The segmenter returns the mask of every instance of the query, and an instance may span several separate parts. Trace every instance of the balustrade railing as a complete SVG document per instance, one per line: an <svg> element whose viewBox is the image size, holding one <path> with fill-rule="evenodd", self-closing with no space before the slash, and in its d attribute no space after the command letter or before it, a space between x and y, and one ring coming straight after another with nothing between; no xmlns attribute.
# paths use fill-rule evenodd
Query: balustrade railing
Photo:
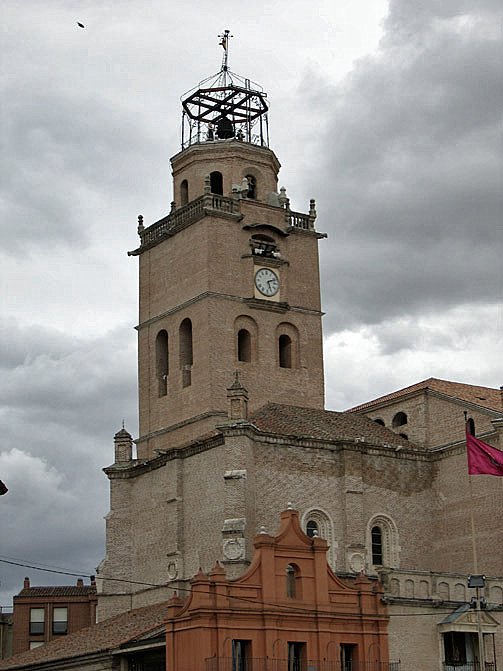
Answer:
<svg viewBox="0 0 503 671"><path fill-rule="evenodd" d="M206 211L213 210L230 214L240 214L239 202L231 198L213 194L205 194L195 200L182 207L140 232L141 244L142 247L150 245L192 223L196 221L203 216Z"/></svg>
<svg viewBox="0 0 503 671"><path fill-rule="evenodd" d="M176 210L172 211L169 215L140 231L141 247L147 247L157 242L200 219L208 211L222 212L227 214L240 215L240 200L210 193L206 193L188 204ZM308 215L287 210L285 214L287 226L308 230L314 230L314 219Z"/></svg>
<svg viewBox="0 0 503 671"><path fill-rule="evenodd" d="M347 661L343 663L337 660L297 660L262 658L235 659L231 658L213 657L205 660L205 671L400 671L400 662L395 661L389 662L355 662Z"/></svg>
<svg viewBox="0 0 503 671"><path fill-rule="evenodd" d="M314 230L314 221L309 215L301 213L290 211L286 212L287 221L287 225L292 227L299 228L305 230Z"/></svg>
<svg viewBox="0 0 503 671"><path fill-rule="evenodd" d="M443 662L443 671L496 671L496 666L495 662L485 662L485 666L481 665L480 661L472 661L468 662Z"/></svg>

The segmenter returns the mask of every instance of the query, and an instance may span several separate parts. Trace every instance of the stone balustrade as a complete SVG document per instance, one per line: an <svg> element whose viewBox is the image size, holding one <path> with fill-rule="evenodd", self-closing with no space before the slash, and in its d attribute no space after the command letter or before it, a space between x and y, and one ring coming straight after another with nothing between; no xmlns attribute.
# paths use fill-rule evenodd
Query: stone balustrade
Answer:
<svg viewBox="0 0 503 671"><path fill-rule="evenodd" d="M162 240L172 235L186 227L194 223L205 215L212 212L225 214L240 217L241 213L240 200L210 193L205 194L178 209L173 209L170 214L146 228L141 227L138 232L141 240L141 247L130 254L135 255L155 245ZM294 212L287 208L285 212L286 226L306 230L314 230L315 217L310 214Z"/></svg>

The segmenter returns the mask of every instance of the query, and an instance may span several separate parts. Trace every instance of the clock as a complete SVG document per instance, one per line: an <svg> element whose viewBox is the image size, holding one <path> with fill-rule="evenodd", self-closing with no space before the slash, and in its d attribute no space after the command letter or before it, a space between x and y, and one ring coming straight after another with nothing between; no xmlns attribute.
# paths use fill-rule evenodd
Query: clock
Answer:
<svg viewBox="0 0 503 671"><path fill-rule="evenodd" d="M260 293L267 297L273 297L278 293L280 284L278 275L272 270L268 268L261 268L255 272L255 286Z"/></svg>

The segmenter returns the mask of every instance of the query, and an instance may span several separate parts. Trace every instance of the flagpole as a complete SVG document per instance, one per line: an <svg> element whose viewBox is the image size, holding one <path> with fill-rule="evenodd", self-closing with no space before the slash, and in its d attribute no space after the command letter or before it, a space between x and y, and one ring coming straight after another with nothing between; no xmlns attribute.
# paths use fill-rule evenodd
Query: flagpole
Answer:
<svg viewBox="0 0 503 671"><path fill-rule="evenodd" d="M470 519L471 525L472 547L473 569L475 574L478 574L478 560L476 544L475 530L474 513L473 514L474 503L472 483L472 476L468 475L470 498Z"/></svg>
<svg viewBox="0 0 503 671"><path fill-rule="evenodd" d="M470 500L470 513L471 533L472 547L473 569L475 574L478 574L478 561L476 543L475 533L474 508L474 503L472 483L472 477L468 472L468 477ZM465 427L465 435L467 428L467 411L464 411Z"/></svg>
<svg viewBox="0 0 503 671"><path fill-rule="evenodd" d="M485 652L482 625L480 617L481 611L480 587L476 587L476 619L478 639L480 670L485 671L486 667L485 662ZM468 476L470 499L470 517L472 541L472 548L474 573L478 575L478 558L477 554L475 530L474 512L474 503L472 481L472 476L468 472ZM466 442L467 426L467 411L464 411L465 425L465 440ZM466 444L466 453L469 447Z"/></svg>

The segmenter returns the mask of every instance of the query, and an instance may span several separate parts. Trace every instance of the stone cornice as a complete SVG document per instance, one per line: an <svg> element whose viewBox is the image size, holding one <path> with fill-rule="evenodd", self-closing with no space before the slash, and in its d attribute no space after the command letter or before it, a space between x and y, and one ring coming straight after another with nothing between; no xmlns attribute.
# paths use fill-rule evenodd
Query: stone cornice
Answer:
<svg viewBox="0 0 503 671"><path fill-rule="evenodd" d="M210 291L205 291L160 314L143 321L134 327L138 331L151 325L163 319L203 300L213 298L232 301L246 304L253 308L271 310L281 312L285 312L289 310L306 314L311 314L317 316L323 316L323 312L299 306L291 306L286 303L280 303L269 301L261 301L260 299L239 297L234 295ZM274 306L280 306L275 309Z"/></svg>
<svg viewBox="0 0 503 671"><path fill-rule="evenodd" d="M103 470L110 479L129 479L150 471L154 471L163 466L170 461L177 459L184 459L220 446L224 444L224 437L220 434L202 440L194 441L189 444L163 451L155 458L148 460L135 460L127 464L115 464L105 468Z"/></svg>
<svg viewBox="0 0 503 671"><path fill-rule="evenodd" d="M330 452L341 452L346 451L357 452L375 456L384 456L402 460L410 460L428 462L432 460L429 450L388 447L369 442L341 437L332 441L305 436L291 435L283 435L262 431L250 422L241 423L223 424L217 427L225 437L238 436L245 436L255 441L278 446L324 449Z"/></svg>

